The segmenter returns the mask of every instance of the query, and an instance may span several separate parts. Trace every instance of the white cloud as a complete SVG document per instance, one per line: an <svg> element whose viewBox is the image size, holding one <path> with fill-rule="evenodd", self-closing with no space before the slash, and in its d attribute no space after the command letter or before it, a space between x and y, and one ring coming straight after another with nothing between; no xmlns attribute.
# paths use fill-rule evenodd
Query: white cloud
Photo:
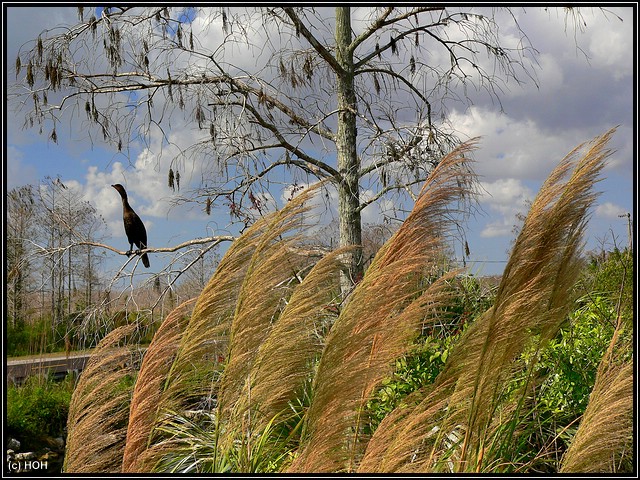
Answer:
<svg viewBox="0 0 640 480"><path fill-rule="evenodd" d="M538 57L538 67L536 73L536 81L543 90L545 95L554 95L562 86L565 79L563 71L563 67L559 64L558 60L551 53L541 53ZM518 85L506 92L506 97L517 98L532 94L531 88L525 88L521 85ZM534 84L530 79L527 83ZM523 77L521 81L527 81Z"/></svg>
<svg viewBox="0 0 640 480"><path fill-rule="evenodd" d="M492 182L481 182L481 197L479 201L481 208L488 213L492 220L487 223L480 234L482 237L489 238L501 236L508 236L512 234L513 228L517 223L517 219L516 215L519 213L526 213L527 206L527 202L533 198L534 192L519 180L511 178L497 180Z"/></svg>
<svg viewBox="0 0 640 480"><path fill-rule="evenodd" d="M487 223L479 235L484 238L489 238L509 236L513 234L514 223L510 224L506 222L506 219L502 219L500 220Z"/></svg>
<svg viewBox="0 0 640 480"><path fill-rule="evenodd" d="M613 219L617 219L619 215L623 215L627 213L625 208L615 204L611 202L605 202L605 203L598 205L595 210L595 214L600 217L604 218Z"/></svg>
<svg viewBox="0 0 640 480"><path fill-rule="evenodd" d="M607 13L608 9L603 12L598 10L585 12L585 21L590 32L588 43L588 52L594 66L608 68L617 81L627 75L632 75L634 66L633 51L633 20L632 15L633 9L628 7L610 9L611 13ZM619 20L616 15L620 16L624 21Z"/></svg>
<svg viewBox="0 0 640 480"><path fill-rule="evenodd" d="M544 131L530 119L516 120L505 114L479 107L471 107L465 114L453 111L450 117L451 124L463 138L481 137L478 150L474 154L477 161L475 165L476 172L485 179L510 178L542 181L566 154L582 141L588 140L588 138L578 139L578 133L570 129L552 134Z"/></svg>

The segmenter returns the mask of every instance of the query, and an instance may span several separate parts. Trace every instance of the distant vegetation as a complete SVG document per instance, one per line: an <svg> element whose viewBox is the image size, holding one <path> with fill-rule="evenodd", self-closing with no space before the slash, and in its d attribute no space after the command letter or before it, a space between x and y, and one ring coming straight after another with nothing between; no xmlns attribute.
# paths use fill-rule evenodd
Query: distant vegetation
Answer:
<svg viewBox="0 0 640 480"><path fill-rule="evenodd" d="M190 298L203 288L217 257L213 255L198 257L192 252L185 252L180 256L181 260L193 264L190 270L180 277L180 283L168 289L166 278L177 276L174 269L171 274L161 271L134 289L122 284L121 277L131 283L127 269L110 278L105 266L105 251L87 243L93 242L99 245L106 235L106 224L94 206L84 200L77 190L64 184L59 178L47 178L38 185L27 185L14 189L7 194L7 323L7 357L92 348L113 329L123 325L135 323L139 328L138 334L142 342L149 342L162 318L182 299Z"/></svg>

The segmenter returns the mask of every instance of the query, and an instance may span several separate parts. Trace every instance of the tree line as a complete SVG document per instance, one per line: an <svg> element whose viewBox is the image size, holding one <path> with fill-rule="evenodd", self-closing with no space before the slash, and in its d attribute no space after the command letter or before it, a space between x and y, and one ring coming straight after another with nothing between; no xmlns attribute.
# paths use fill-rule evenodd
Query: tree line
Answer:
<svg viewBox="0 0 640 480"><path fill-rule="evenodd" d="M67 186L58 178L47 177L39 184L16 187L8 193L6 198L7 218L6 242L7 250L7 293L8 323L13 326L35 316L49 316L55 324L61 322L65 316L94 303L104 279L100 272L105 259L105 254L88 246L68 247L80 239L99 242L106 236L106 223L91 203L83 199L80 192Z"/></svg>

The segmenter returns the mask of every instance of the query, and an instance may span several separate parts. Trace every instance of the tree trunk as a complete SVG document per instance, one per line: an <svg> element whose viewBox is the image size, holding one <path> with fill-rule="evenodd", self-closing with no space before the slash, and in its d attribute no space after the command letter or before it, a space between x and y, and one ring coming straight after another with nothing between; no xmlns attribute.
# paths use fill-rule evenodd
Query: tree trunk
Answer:
<svg viewBox="0 0 640 480"><path fill-rule="evenodd" d="M356 98L354 88L353 52L349 48L352 41L350 14L350 7L336 7L336 59L343 71L337 73L338 117L338 124L336 141L337 151L337 166L343 180L338 184L338 207L340 238L340 246L358 246L348 257L349 270L341 275L341 289L343 294L347 293L362 276L363 272L361 244L362 240L359 192L359 172L360 164L356 149Z"/></svg>

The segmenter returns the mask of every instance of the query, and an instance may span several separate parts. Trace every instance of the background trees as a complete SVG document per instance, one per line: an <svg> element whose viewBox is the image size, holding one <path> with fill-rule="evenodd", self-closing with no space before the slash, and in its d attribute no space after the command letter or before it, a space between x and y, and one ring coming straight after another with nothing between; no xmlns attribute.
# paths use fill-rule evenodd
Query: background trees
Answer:
<svg viewBox="0 0 640 480"><path fill-rule="evenodd" d="M7 196L7 271L8 325L17 329L24 328L25 321L32 323L37 320L41 323L46 318L53 329L60 325L63 330L69 322L73 323L74 314L97 302L101 281L100 265L103 258L101 253L87 245L73 246L79 242L97 242L103 237L105 225L94 206L82 199L81 193L75 189L68 187L59 179L46 178L39 186L28 185L11 190ZM51 338L45 330L46 338Z"/></svg>
<svg viewBox="0 0 640 480"><path fill-rule="evenodd" d="M137 139L149 145L152 137L161 136L163 147L178 143L171 133L172 125L193 124L193 138L175 159L167 175L179 185L179 174L195 164L204 164L201 181L183 199L208 205L227 201L232 214L250 206L259 211L262 202L282 186L289 188L316 179L326 179L337 195L341 245L361 245L361 211L389 193L411 202L432 167L457 139L446 123L446 103L466 100L467 88L481 89L497 99L507 80L533 79L535 51L508 10L477 13L473 9L435 7L325 8L291 8L232 9L115 7L92 11L78 10L79 23L60 32L44 32L16 58L16 71L24 77L24 103L31 105L25 120L55 141L64 115L86 115L87 131L92 140L96 134L122 151ZM351 254L349 278L343 277L343 289L362 275L362 251L356 248ZM504 45L498 31L502 21L514 22L519 36L512 44Z"/></svg>
<svg viewBox="0 0 640 480"><path fill-rule="evenodd" d="M30 247L29 242L33 235L35 224L34 220L35 211L32 186L25 186L10 192L6 197L7 213L7 232L6 236L7 256L7 296L8 324L15 327L16 323L24 319L25 297L32 279L31 265L27 253Z"/></svg>

